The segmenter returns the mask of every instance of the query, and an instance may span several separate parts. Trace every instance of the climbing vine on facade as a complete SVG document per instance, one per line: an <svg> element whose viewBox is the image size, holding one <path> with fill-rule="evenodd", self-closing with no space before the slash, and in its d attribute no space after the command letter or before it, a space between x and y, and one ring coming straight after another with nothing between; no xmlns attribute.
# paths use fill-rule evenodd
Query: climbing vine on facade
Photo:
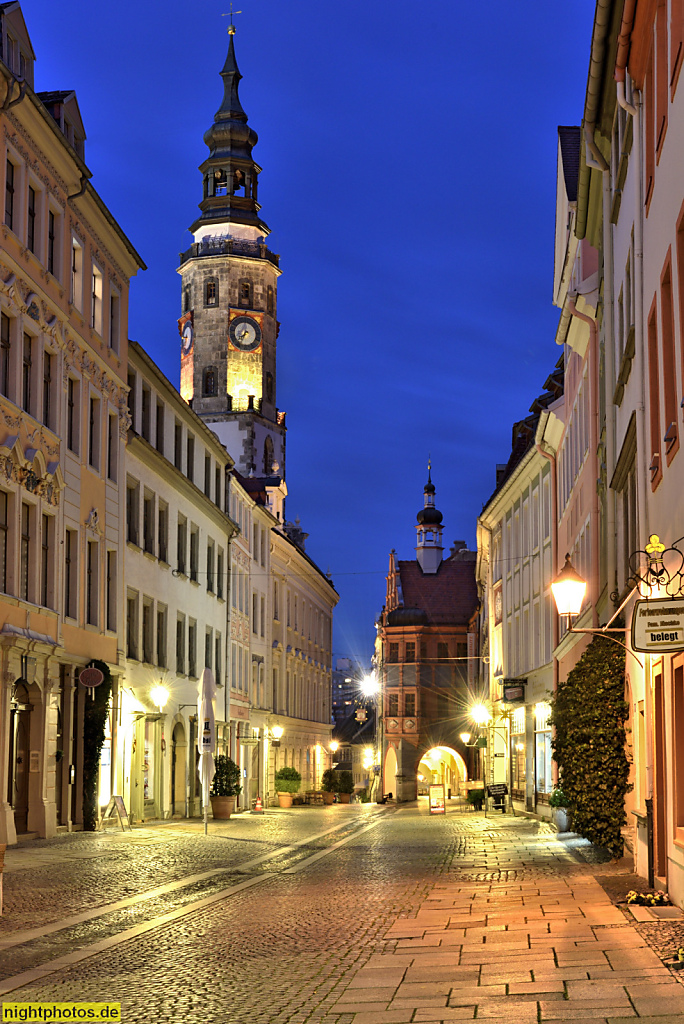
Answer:
<svg viewBox="0 0 684 1024"><path fill-rule="evenodd" d="M625 724L630 710L625 699L625 650L611 639L597 635L564 681L559 683L557 692L552 702L552 719L556 734L552 742L563 792L572 810L573 829L595 845L607 849L615 858L623 854L622 828L626 821L624 803L631 786L628 781L630 768L625 749L626 737Z"/></svg>
<svg viewBox="0 0 684 1024"><path fill-rule="evenodd" d="M93 831L97 828L98 816L96 803L97 799L97 786L101 752L105 737L105 729L112 689L112 676L106 663L94 659L89 665L100 670L104 676L103 682L93 690L94 700L90 693L86 694L84 713L83 778L83 828L87 831Z"/></svg>

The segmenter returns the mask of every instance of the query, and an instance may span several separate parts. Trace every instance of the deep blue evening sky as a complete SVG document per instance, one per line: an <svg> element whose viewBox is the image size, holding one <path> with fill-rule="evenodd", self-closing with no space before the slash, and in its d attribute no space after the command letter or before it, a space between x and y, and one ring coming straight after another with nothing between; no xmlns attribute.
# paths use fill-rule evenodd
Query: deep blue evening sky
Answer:
<svg viewBox="0 0 684 1024"><path fill-rule="evenodd" d="M280 253L278 405L288 411L288 519L299 517L311 536L306 549L325 571L329 567L341 596L336 616L335 652L369 660L391 547L403 558L414 557L414 525L431 452L438 507L443 511L445 548L459 537L474 545L476 516L495 485L495 463L508 460L512 422L524 417L559 355L553 340L559 312L551 305L557 124L578 124L582 114L594 0L500 0L475 4L460 0L239 0L236 43L243 106L260 138L254 155L263 168L259 192L263 217L273 231L268 246ZM53 0L25 0L22 5L37 56L36 89L75 88L88 136L86 155L96 187L150 268L133 282L129 335L149 351L174 384L178 385L180 282L175 270L202 192L198 166L208 152L201 138L222 98L220 71L228 44L224 0L55 4Z"/></svg>

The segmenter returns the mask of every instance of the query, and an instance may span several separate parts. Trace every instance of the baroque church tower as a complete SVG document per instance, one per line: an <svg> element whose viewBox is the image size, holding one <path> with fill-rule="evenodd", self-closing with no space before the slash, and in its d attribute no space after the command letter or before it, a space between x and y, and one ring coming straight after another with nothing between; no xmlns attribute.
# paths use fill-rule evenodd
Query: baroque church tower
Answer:
<svg viewBox="0 0 684 1024"><path fill-rule="evenodd" d="M181 351L181 394L217 435L236 461L236 467L243 476L285 476L285 414L276 407L277 280L280 274L278 257L264 244L270 230L261 218L257 199L260 168L251 152L258 139L239 100L238 88L241 77L236 61L234 45L235 28L231 23L228 53L221 75L225 94L212 124L203 137L210 153L201 166L203 192L199 216L190 227L195 240L179 260L182 280Z"/></svg>

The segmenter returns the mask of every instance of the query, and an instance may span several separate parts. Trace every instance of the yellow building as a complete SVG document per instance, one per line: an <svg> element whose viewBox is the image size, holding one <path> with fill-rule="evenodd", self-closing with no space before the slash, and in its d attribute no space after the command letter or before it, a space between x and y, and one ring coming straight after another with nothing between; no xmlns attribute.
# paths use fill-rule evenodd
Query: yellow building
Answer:
<svg viewBox="0 0 684 1024"><path fill-rule="evenodd" d="M78 682L79 670L96 657L109 664L114 678L114 708L117 702L123 591L123 490L120 483L129 418L127 404L127 316L129 280L144 264L92 186L84 156L85 134L74 92L34 93L33 83L34 54L19 3L9 3L0 9L3 60L0 64L0 93L3 153L0 163L4 201L0 247L0 818L0 842L15 842L18 833L54 834L59 827L80 827L82 820L83 711L87 693Z"/></svg>

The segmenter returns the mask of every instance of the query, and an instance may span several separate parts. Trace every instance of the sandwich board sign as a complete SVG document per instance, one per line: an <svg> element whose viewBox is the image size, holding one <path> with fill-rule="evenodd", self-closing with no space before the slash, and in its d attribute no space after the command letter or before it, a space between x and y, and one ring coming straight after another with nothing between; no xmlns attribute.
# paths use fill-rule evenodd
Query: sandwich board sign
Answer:
<svg viewBox="0 0 684 1024"><path fill-rule="evenodd" d="M631 645L633 650L654 654L670 653L684 650L684 598L659 600L637 600L633 611Z"/></svg>
<svg viewBox="0 0 684 1024"><path fill-rule="evenodd" d="M105 820L116 813L121 827L124 832L127 826L130 831L132 829L122 796L116 795L112 796L102 817L100 829L104 829Z"/></svg>
<svg viewBox="0 0 684 1024"><path fill-rule="evenodd" d="M445 814L445 787L443 784L429 785L429 808L430 814Z"/></svg>

